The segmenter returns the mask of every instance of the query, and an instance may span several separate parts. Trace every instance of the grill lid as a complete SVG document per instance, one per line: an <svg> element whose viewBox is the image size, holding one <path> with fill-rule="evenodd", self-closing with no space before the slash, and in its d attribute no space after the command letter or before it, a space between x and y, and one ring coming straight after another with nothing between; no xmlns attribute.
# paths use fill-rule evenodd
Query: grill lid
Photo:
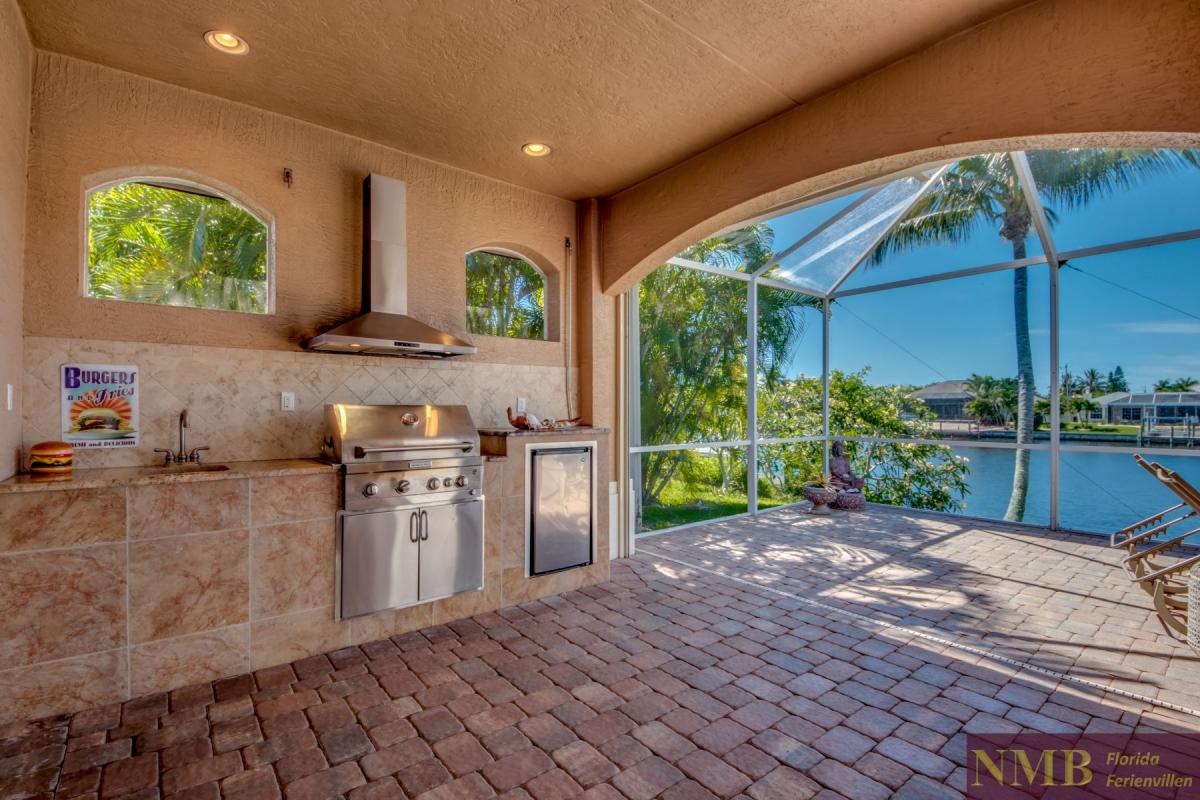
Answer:
<svg viewBox="0 0 1200 800"><path fill-rule="evenodd" d="M326 458L334 463L349 464L404 460L479 456L479 437L466 405L386 405L330 404L325 407L326 427L323 451Z"/></svg>

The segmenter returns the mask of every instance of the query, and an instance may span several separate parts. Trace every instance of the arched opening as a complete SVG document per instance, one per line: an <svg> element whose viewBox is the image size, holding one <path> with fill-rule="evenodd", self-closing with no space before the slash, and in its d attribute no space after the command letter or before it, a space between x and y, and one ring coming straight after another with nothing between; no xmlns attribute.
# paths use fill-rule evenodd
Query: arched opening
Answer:
<svg viewBox="0 0 1200 800"><path fill-rule="evenodd" d="M807 483L834 480L847 467L865 481L860 492L872 502L1059 528L1105 533L1170 505L1168 493L1133 464L1134 449L1185 475L1200 477L1200 369L1194 355L1200 334L1200 220L1193 201L1200 191L1200 153L1182 148L1089 148L992 151L919 166L744 219L686 248L648 275L628 294L630 353L647 354L629 366L629 466L644 531L800 502ZM845 452L845 461L830 459L834 445Z"/></svg>
<svg viewBox="0 0 1200 800"><path fill-rule="evenodd" d="M195 179L172 175L163 173L140 174L107 180L90 188L84 195L85 238L82 293L91 298L260 314L274 313L273 222L224 190Z"/></svg>
<svg viewBox="0 0 1200 800"><path fill-rule="evenodd" d="M473 334L505 338L543 341L557 339L557 284L556 275L539 266L536 260L510 247L500 246L486 246L469 251L465 257L467 311L467 328Z"/></svg>

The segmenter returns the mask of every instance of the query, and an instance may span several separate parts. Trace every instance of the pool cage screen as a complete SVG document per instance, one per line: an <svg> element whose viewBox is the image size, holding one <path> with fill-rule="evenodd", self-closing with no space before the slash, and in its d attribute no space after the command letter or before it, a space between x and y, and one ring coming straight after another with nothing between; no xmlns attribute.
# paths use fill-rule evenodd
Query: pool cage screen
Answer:
<svg viewBox="0 0 1200 800"><path fill-rule="evenodd" d="M708 257L689 251L668 260L668 265L745 285L743 435L723 439L711 434L684 441L643 440L643 346L639 286L624 295L625 416L631 515L636 533L655 533L687 526L674 524L655 531L642 531L642 467L648 454L693 451L711 455L726 450L744 452L746 506L721 518L759 513L760 454L767 448L803 446L820 449L823 472L827 473L833 442L953 447L956 443L1019 453L1047 453L1048 475L1037 476L1048 488L1048 514L1034 525L1073 529L1060 517L1063 460L1072 453L1132 453L1130 443L1082 442L1063 436L1064 401L1061 345L1062 277L1068 269L1084 275L1091 258L1200 240L1200 205L1194 203L1200 184L1196 150L1033 150L986 154L918 168L779 208L715 234L714 240L727 241L759 223L773 223L776 235L797 232L757 263L724 254ZM921 436L878 436L831 429L831 319L848 298L994 274L1009 274L1028 281L1035 315L1044 315L1047 386L1029 388L1027 400L1038 403L1044 423L1036 435L1018 422L1012 435L957 437L940 432ZM820 424L793 436L760 425L759 303L763 288L801 295L820 322ZM1093 197L1127 194L1145 176L1187 181L1193 205L1158 209L1130 228L1099 224L1086 213ZM1157 439L1151 427L1149 436L1137 438L1136 451L1149 456L1200 456L1186 435L1196 436L1194 425L1181 427L1180 442ZM986 237L1002 243L1001 257L987 263L963 263L963 254L989 250L954 246ZM1199 321L1194 311L1166 306ZM1154 233L1127 238L1114 237L1114 233ZM1131 195L1127 202L1144 205L1139 196ZM939 246L921 247L941 235Z"/></svg>

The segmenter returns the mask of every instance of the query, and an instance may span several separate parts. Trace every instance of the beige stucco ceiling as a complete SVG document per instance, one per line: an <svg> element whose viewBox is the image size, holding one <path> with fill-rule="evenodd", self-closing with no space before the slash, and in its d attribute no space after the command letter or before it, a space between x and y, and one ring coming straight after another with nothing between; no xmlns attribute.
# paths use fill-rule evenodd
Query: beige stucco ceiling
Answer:
<svg viewBox="0 0 1200 800"><path fill-rule="evenodd" d="M36 46L292 116L459 167L560 196L573 198L614 193L813 97L1017 5L1026 0L154 0L20 0ZM252 43L250 55L236 58L211 51L200 37L206 29L232 29ZM518 151L526 141L545 141L555 148L550 158L530 159Z"/></svg>

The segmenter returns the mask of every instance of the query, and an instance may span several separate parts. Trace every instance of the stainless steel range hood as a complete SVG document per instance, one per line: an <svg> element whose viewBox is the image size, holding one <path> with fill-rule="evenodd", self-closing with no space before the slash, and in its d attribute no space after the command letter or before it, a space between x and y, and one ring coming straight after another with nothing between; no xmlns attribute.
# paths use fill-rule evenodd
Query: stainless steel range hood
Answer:
<svg viewBox="0 0 1200 800"><path fill-rule="evenodd" d="M407 297L406 182L372 174L364 180L363 247L363 314L307 341L305 348L319 351L424 358L441 358L476 353L476 348L469 343L408 316Z"/></svg>

